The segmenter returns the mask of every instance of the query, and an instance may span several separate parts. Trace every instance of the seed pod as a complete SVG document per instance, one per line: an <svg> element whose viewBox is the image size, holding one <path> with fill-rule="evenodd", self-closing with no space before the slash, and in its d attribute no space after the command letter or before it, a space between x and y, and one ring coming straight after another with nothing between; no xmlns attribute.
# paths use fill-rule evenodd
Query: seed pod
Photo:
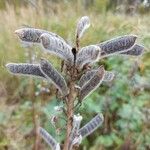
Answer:
<svg viewBox="0 0 150 150"><path fill-rule="evenodd" d="M56 37L50 35L46 33L42 34L40 38L41 40L42 45L45 51L46 50L47 52L51 52L49 53L54 54L67 61L71 63L72 61L73 63L73 55L71 51L72 48L67 44L63 41L59 39Z"/></svg>
<svg viewBox="0 0 150 150"><path fill-rule="evenodd" d="M124 36L118 37L104 42L96 45L99 46L101 49L101 55L102 57L106 57L112 54L117 53L125 52L126 51L134 45L135 41L137 38L137 36L133 35L126 35Z"/></svg>
<svg viewBox="0 0 150 150"><path fill-rule="evenodd" d="M68 90L66 82L62 75L47 61L43 59L42 59L40 63L40 68L42 72L45 76L46 78L51 80L53 83L59 90L63 96L67 95L68 94Z"/></svg>
<svg viewBox="0 0 150 150"><path fill-rule="evenodd" d="M79 81L79 87L83 87L94 75L96 73L97 69L92 69L94 70L87 71L86 74L83 74ZM107 81L105 82L111 81L114 77L114 73L109 71L105 71L105 72L104 76L103 81Z"/></svg>
<svg viewBox="0 0 150 150"><path fill-rule="evenodd" d="M80 135L84 138L92 133L103 123L104 119L102 114L97 114L99 115L96 115L93 119L80 129L79 130L78 132L79 134Z"/></svg>
<svg viewBox="0 0 150 150"><path fill-rule="evenodd" d="M88 71L84 74L82 76L79 81L79 87L83 87L93 76L96 72L98 70L94 69L89 71Z"/></svg>
<svg viewBox="0 0 150 150"><path fill-rule="evenodd" d="M47 143L51 148L53 150L60 150L60 146L58 142L57 144L57 141L44 129L40 127L39 129L39 133L41 136Z"/></svg>
<svg viewBox="0 0 150 150"><path fill-rule="evenodd" d="M38 64L34 64L22 63L8 63L6 66L9 71L14 74L23 75L29 75L37 77L45 78L45 75L41 72L40 67Z"/></svg>
<svg viewBox="0 0 150 150"><path fill-rule="evenodd" d="M141 55L144 51L144 47L140 45L136 44L134 46L127 51L125 52L119 53L122 55L128 55L137 56Z"/></svg>
<svg viewBox="0 0 150 150"><path fill-rule="evenodd" d="M81 38L86 29L90 27L90 21L89 17L85 16L83 17L78 21L77 26L76 34L77 38Z"/></svg>
<svg viewBox="0 0 150 150"><path fill-rule="evenodd" d="M94 45L90 45L90 46L83 47L79 52L78 54L77 52L77 56L76 65L80 67L81 68L86 64L91 64L97 61L99 57L100 53L100 48L98 46Z"/></svg>
<svg viewBox="0 0 150 150"><path fill-rule="evenodd" d="M97 88L102 82L104 77L105 71L103 66L100 66L94 75L81 89L79 95L79 101L81 101L85 98L96 89L97 89Z"/></svg>
<svg viewBox="0 0 150 150"><path fill-rule="evenodd" d="M54 37L60 38L59 39L64 41L65 42L63 38L62 38L58 35L54 33L46 31L46 30L37 29L33 28L22 28L15 31L16 35L17 34L21 41L29 43L39 43L40 45L40 36L44 33L46 33Z"/></svg>

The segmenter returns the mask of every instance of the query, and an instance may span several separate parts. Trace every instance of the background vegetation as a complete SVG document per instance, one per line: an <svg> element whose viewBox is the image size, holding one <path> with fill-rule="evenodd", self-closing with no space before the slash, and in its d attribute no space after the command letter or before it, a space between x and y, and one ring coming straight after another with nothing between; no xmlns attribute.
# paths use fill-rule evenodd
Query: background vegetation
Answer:
<svg viewBox="0 0 150 150"><path fill-rule="evenodd" d="M130 12L126 8L129 3L117 3L120 1L113 1L106 0L102 1L98 0L88 0L54 1L45 0L41 1L21 0L1 0L0 3L0 86L0 150L32 150L34 143L34 123L39 124L48 130L51 134L55 135L54 128L49 119L54 112L54 107L60 103L54 95L56 92L53 87L39 80L34 79L34 86L31 87L31 79L24 77L18 77L11 75L6 71L5 64L9 62L26 62L32 59L36 62L42 57L46 57L60 69L60 60L49 55L45 55L36 46L32 49L22 47L19 41L14 34L15 30L24 26L28 26L45 29L50 31L55 32L72 44L75 38L74 36L76 23L77 19L84 15L90 16L92 26L85 35L81 41L82 46L101 42L117 36L128 34L137 34L139 42L145 46L145 54L141 57L136 58L122 57L118 55L102 60L99 64L104 64L107 70L113 70L116 76L112 83L104 84L83 103L79 111L84 116L82 123L83 124L92 118L96 112L103 112L105 119L103 126L85 140L79 149L86 150L110 150L115 149L130 150L128 149L146 150L150 150L150 58L150 22L149 5L145 6L143 2L137 5L136 9ZM39 150L47 150L48 146L40 139ZM43 87L49 88L50 92L42 92ZM57 136L60 141L64 135ZM31 52L33 53L31 58Z"/></svg>

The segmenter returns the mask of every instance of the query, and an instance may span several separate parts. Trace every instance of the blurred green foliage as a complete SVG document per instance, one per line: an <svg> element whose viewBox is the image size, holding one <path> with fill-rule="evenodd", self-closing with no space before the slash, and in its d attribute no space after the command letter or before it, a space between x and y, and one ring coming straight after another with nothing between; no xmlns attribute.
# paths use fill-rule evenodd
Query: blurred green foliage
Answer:
<svg viewBox="0 0 150 150"><path fill-rule="evenodd" d="M15 30L22 26L28 25L32 27L45 29L50 31L55 32L67 40L71 45L74 41L74 37L76 22L77 19L84 15L89 15L92 23L91 28L86 32L81 42L81 46L98 43L112 38L118 36L128 34L135 34L139 37L138 42L145 46L145 53L142 57L136 58L123 57L118 55L110 57L101 61L96 65L104 64L106 70L112 70L115 72L116 76L113 82L107 84L105 83L87 99L83 103L78 112L83 116L82 126L89 121L97 112L101 112L104 114L105 120L102 127L98 129L95 133L86 138L80 148L86 150L107 150L111 149L120 150L129 149L146 150L150 149L150 75L150 43L150 29L149 14L141 15L137 14L133 16L127 16L123 14L115 14L110 11L108 13L107 10L108 0L100 1L96 0L92 6L87 9L84 8L81 1L76 2L72 1L53 2L46 7L44 2L39 2L36 8L35 6L25 3L19 5L22 1L17 1L9 1L9 3L0 0L0 8L4 8L0 12L0 60L1 64L0 71L0 128L0 150L19 150L32 149L34 139L33 126L33 112L32 114L33 105L30 94L32 94L29 87L30 83L28 77L17 77L9 74L5 68L5 64L9 62L25 62L29 61L28 51L32 51L35 55L35 61L38 62L41 57L45 57L51 61L60 71L60 61L56 57L43 54L41 50L37 47L31 49L23 48L14 34ZM54 87L45 83L40 80L34 79L35 93L39 92L39 85L50 88L50 94L43 93L35 96L35 104L36 112L39 116L38 120L41 126L45 128L60 141L64 138L64 133L60 135L56 135L53 125L50 122L50 116L55 114L54 106L63 104L55 96L55 92ZM48 149L48 146L42 141L39 149ZM16 3L17 8L7 4ZM64 126L63 120L60 124Z"/></svg>

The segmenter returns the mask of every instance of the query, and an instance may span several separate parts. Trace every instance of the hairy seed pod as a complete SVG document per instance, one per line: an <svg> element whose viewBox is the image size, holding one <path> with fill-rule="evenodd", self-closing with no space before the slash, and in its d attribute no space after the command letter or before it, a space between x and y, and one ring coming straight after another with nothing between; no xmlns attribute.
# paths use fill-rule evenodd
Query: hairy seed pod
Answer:
<svg viewBox="0 0 150 150"><path fill-rule="evenodd" d="M73 142L76 137L78 137L78 131L80 127L80 124L82 120L82 116L78 115L74 115L73 120L73 128L71 132L70 136L69 149L71 150L74 143Z"/></svg>
<svg viewBox="0 0 150 150"><path fill-rule="evenodd" d="M90 45L90 46L83 47L79 52L78 54L77 52L77 56L76 65L80 67L81 68L86 64L91 64L97 61L99 57L100 53L100 48L98 46L94 45Z"/></svg>
<svg viewBox="0 0 150 150"><path fill-rule="evenodd" d="M78 21L77 25L76 34L78 38L81 38L86 29L90 27L90 20L88 16L84 16Z"/></svg>
<svg viewBox="0 0 150 150"><path fill-rule="evenodd" d="M84 138L92 133L103 123L104 119L102 114L97 114L99 115L96 115L93 119L80 129L79 130L78 132L79 134L80 135Z"/></svg>
<svg viewBox="0 0 150 150"><path fill-rule="evenodd" d="M119 37L118 37L104 42L96 45L99 46L101 49L101 56L103 57L107 57L107 56L115 53L119 53L124 52L126 51L134 45L135 41L137 38L137 36L133 35L127 35Z"/></svg>
<svg viewBox="0 0 150 150"><path fill-rule="evenodd" d="M46 50L48 52L49 52L56 55L65 60L71 63L72 61L73 63L73 55L71 51L72 48L68 44L61 40L56 37L50 35L46 33L42 34L40 38L41 40L42 45L45 51Z"/></svg>
<svg viewBox="0 0 150 150"><path fill-rule="evenodd" d="M136 44L134 46L127 51L125 52L119 53L122 55L128 55L137 56L142 55L142 54L144 51L144 47L140 45Z"/></svg>
<svg viewBox="0 0 150 150"><path fill-rule="evenodd" d="M94 75L81 89L79 93L79 101L82 101L84 99L91 93L96 89L97 89L97 88L102 82L104 77L105 71L103 66L100 66Z"/></svg>
<svg viewBox="0 0 150 150"><path fill-rule="evenodd" d="M84 74L82 76L79 81L79 87L83 87L94 75L97 71L97 69L93 69L93 70L88 71ZM109 71L105 71L105 72L104 76L103 81L107 82L113 80L114 76L114 73Z"/></svg>
<svg viewBox="0 0 150 150"><path fill-rule="evenodd" d="M8 63L6 66L11 73L21 75L28 75L38 77L45 78L45 75L41 72L40 67L38 64L34 64L22 63Z"/></svg>
<svg viewBox="0 0 150 150"><path fill-rule="evenodd" d="M40 135L47 143L51 148L53 150L60 150L60 146L58 142L57 144L57 142L46 130L41 127L39 129L39 133Z"/></svg>
<svg viewBox="0 0 150 150"><path fill-rule="evenodd" d="M46 60L42 59L40 63L40 68L42 72L46 77L46 78L51 80L53 83L59 90L63 96L67 95L68 94L68 90L66 82L62 75Z"/></svg>
<svg viewBox="0 0 150 150"><path fill-rule="evenodd" d="M84 74L82 75L79 81L79 87L83 87L93 76L96 72L98 70L94 69L89 71L88 71Z"/></svg>
<svg viewBox="0 0 150 150"><path fill-rule="evenodd" d="M40 45L40 36L44 33L46 33L54 37L60 38L59 39L64 41L65 42L63 38L62 38L58 35L54 33L46 31L46 30L37 29L33 28L22 28L15 31L15 32L18 36L20 40L26 43L39 43Z"/></svg>

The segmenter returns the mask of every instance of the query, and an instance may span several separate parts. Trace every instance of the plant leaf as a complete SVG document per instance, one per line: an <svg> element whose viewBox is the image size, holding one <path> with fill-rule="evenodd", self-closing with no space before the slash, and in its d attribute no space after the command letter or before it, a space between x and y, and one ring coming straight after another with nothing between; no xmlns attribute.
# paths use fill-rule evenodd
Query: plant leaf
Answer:
<svg viewBox="0 0 150 150"><path fill-rule="evenodd" d="M127 35L119 37L118 37L104 42L96 45L99 46L101 49L101 55L102 57L106 57L115 53L119 53L124 52L126 51L134 45L135 41L137 38L137 36L133 35Z"/></svg>
<svg viewBox="0 0 150 150"><path fill-rule="evenodd" d="M78 133L80 133L78 134L82 136L82 138L84 138L92 133L103 123L104 119L102 114L97 114L93 119L80 129L79 129Z"/></svg>
<svg viewBox="0 0 150 150"><path fill-rule="evenodd" d="M86 29L90 27L90 20L88 16L84 16L78 21L77 26L76 34L77 38L81 38Z"/></svg>
<svg viewBox="0 0 150 150"><path fill-rule="evenodd" d="M46 130L41 127L39 129L39 133L40 135L47 143L51 148L53 150L60 150L60 146L58 142L57 144L57 142Z"/></svg>
<svg viewBox="0 0 150 150"><path fill-rule="evenodd" d="M81 101L85 98L97 88L102 82L104 77L105 71L103 66L100 66L96 72L90 80L84 85L83 86L80 91L79 94L79 101Z"/></svg>
<svg viewBox="0 0 150 150"><path fill-rule="evenodd" d="M90 46L83 47L79 52L78 54L77 52L77 56L76 65L80 67L81 68L86 64L90 64L96 62L98 60L100 53L100 48L98 46L94 45L90 45Z"/></svg>
<svg viewBox="0 0 150 150"><path fill-rule="evenodd" d="M22 63L8 63L6 66L9 71L14 74L23 75L28 75L32 76L45 78L45 75L41 72L40 67L38 64L34 64Z"/></svg>
<svg viewBox="0 0 150 150"><path fill-rule="evenodd" d="M68 90L66 82L62 75L46 60L42 59L40 63L40 67L42 72L46 77L46 78L51 80L53 83L59 90L63 96L67 95L68 94Z"/></svg>
<svg viewBox="0 0 150 150"><path fill-rule="evenodd" d="M42 43L42 45L46 51L56 55L67 61L71 63L72 61L73 63L73 55L71 51L72 47L71 49L71 46L70 46L63 41L59 39L56 37L50 35L46 33L42 34L40 38Z"/></svg>

